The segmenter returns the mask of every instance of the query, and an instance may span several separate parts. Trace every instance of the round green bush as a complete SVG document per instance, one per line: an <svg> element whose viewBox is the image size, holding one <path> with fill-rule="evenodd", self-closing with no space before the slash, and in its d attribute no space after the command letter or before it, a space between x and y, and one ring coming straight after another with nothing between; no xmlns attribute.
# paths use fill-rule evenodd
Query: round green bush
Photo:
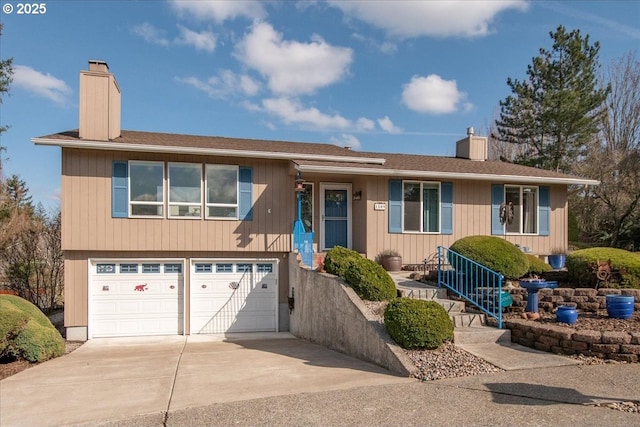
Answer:
<svg viewBox="0 0 640 427"><path fill-rule="evenodd" d="M353 263L363 258L358 252L339 246L335 246L327 252L324 261L324 267L326 272L339 276L344 278L345 270Z"/></svg>
<svg viewBox="0 0 640 427"><path fill-rule="evenodd" d="M521 250L513 244L501 238L490 236L469 236L458 240L451 245L450 250L454 251L494 271L501 273L508 279L517 279L523 276L527 273L529 265L527 259ZM455 255L450 253L450 261L455 269Z"/></svg>
<svg viewBox="0 0 640 427"><path fill-rule="evenodd" d="M0 358L9 357L35 362L42 362L63 355L65 350L65 344L64 340L58 331L44 314L33 304L19 297L12 295L0 295Z"/></svg>
<svg viewBox="0 0 640 427"><path fill-rule="evenodd" d="M436 349L446 341L454 341L454 327L452 321L443 307L435 301L420 300L408 298L396 298L387 305L384 314L385 326L391 337L402 347L406 349Z"/></svg>
<svg viewBox="0 0 640 427"><path fill-rule="evenodd" d="M598 262L604 263L610 260L612 270L620 272L619 276L614 275L611 282L606 285L628 288L640 288L640 253L631 252L621 249L605 247L595 247L593 248L583 249L571 252L567 257L566 266L572 280L576 285L588 287L594 287L599 283L596 274Z"/></svg>
<svg viewBox="0 0 640 427"><path fill-rule="evenodd" d="M361 299L372 301L386 301L396 297L397 293L395 283L388 273L384 269L382 266L371 260L362 257L350 264L346 269L344 276L345 281L351 286Z"/></svg>
<svg viewBox="0 0 640 427"><path fill-rule="evenodd" d="M539 275L550 270L551 270L551 266L538 257L534 255L530 254L524 254L527 260L529 265L527 275Z"/></svg>

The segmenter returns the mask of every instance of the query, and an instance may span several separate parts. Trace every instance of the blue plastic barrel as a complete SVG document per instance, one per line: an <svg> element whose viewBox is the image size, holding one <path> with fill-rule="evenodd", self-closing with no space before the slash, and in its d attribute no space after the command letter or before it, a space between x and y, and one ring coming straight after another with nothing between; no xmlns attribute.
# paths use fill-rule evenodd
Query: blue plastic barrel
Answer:
<svg viewBox="0 0 640 427"><path fill-rule="evenodd" d="M624 319L628 319L632 317L634 309L634 303L635 301L633 296L611 295L606 295L606 305L608 316L611 318Z"/></svg>

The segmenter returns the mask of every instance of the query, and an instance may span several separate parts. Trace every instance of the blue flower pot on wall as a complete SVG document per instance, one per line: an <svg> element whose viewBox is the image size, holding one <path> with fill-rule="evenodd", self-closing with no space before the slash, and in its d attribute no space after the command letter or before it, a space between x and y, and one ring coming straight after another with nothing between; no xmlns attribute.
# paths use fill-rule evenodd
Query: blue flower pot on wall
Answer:
<svg viewBox="0 0 640 427"><path fill-rule="evenodd" d="M548 255L548 262L554 270L555 269L560 269L564 268L566 260L566 255L564 254L551 254L553 255Z"/></svg>
<svg viewBox="0 0 640 427"><path fill-rule="evenodd" d="M556 316L558 322L570 324L575 324L577 320L578 316L578 312L574 306L561 305L557 307Z"/></svg>
<svg viewBox="0 0 640 427"><path fill-rule="evenodd" d="M633 296L611 295L606 295L606 307L609 318L626 319L630 319L633 315L634 308L634 304L635 300Z"/></svg>

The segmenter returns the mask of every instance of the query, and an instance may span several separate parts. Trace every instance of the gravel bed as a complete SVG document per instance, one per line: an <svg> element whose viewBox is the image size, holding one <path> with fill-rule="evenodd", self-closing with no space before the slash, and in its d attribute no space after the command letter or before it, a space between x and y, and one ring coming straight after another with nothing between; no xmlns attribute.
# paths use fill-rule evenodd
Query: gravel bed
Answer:
<svg viewBox="0 0 640 427"><path fill-rule="evenodd" d="M424 381L499 372L503 370L480 358L455 346L453 343L446 342L437 349L431 350L404 350L419 371L413 376ZM363 301L378 322L384 323L384 312L387 302Z"/></svg>

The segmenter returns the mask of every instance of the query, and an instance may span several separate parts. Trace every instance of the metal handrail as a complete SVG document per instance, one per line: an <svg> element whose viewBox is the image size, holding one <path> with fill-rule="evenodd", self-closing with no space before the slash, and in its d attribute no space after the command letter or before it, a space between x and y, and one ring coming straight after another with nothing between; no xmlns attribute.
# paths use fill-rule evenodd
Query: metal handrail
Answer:
<svg viewBox="0 0 640 427"><path fill-rule="evenodd" d="M498 324L498 328L502 328L502 287L504 276L460 254L438 245L438 287L444 286L457 295L469 302L487 315L496 319Z"/></svg>

